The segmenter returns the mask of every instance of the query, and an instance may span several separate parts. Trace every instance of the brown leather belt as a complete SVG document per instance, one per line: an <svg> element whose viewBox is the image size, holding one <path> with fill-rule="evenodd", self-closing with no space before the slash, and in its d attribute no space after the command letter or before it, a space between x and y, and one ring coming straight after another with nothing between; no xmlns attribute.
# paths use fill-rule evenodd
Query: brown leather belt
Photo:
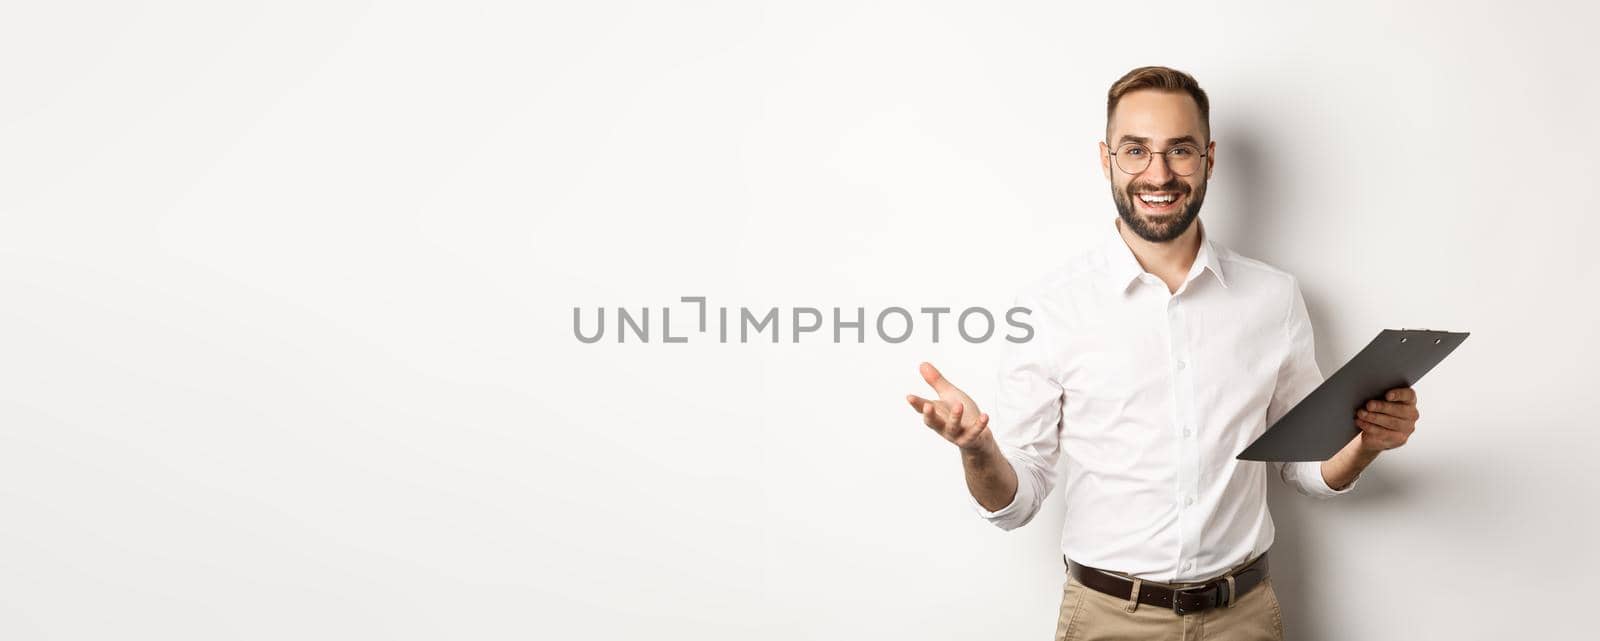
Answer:
<svg viewBox="0 0 1600 641"><path fill-rule="evenodd" d="M1214 579L1203 584L1184 588L1169 588L1145 582L1140 583L1138 601L1143 604L1170 609L1179 615L1199 612L1216 607L1231 607L1237 600L1262 582L1267 576L1267 560L1264 552L1260 557L1235 573ZM1125 599L1131 595L1135 582L1120 576L1067 560L1070 576L1085 586L1103 593Z"/></svg>

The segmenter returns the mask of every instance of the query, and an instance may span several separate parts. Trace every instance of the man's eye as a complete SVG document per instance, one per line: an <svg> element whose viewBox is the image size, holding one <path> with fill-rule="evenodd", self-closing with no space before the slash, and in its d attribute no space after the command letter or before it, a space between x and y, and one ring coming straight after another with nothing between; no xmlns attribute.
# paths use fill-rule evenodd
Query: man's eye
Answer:
<svg viewBox="0 0 1600 641"><path fill-rule="evenodd" d="M1173 157L1182 158L1188 157L1197 153L1194 149L1180 147L1170 150L1169 152Z"/></svg>
<svg viewBox="0 0 1600 641"><path fill-rule="evenodd" d="M1128 148L1123 151L1123 153L1131 157L1139 157L1144 155L1145 150L1142 148L1135 147L1133 148Z"/></svg>

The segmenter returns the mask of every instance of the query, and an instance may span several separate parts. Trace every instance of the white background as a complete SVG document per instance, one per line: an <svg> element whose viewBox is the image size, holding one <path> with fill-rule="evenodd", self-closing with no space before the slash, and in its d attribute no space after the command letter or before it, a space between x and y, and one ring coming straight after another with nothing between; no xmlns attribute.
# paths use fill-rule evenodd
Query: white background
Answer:
<svg viewBox="0 0 1600 641"><path fill-rule="evenodd" d="M1316 503L1273 482L1274 570L1293 639L1574 638L1591 634L1596 539L1596 240L1595 11L1584 3L1347 3L1325 13L1278 3L538 3L9 3L0 13L0 624L3 638L1044 639L1053 632L1062 582L1059 493L1029 527L1005 534L970 512L955 448L921 426L901 397L923 389L915 364L929 359L987 404L1003 343L830 344L580 343L572 335L572 308L673 306L681 295L750 307L1006 306L1020 285L1090 244L1115 213L1095 156L1108 84L1137 64L1168 64L1194 73L1211 94L1218 166L1202 219L1220 242L1297 274L1307 296L1327 374L1386 326L1466 330L1473 336L1418 387L1424 416L1413 443L1378 460L1354 495Z"/></svg>

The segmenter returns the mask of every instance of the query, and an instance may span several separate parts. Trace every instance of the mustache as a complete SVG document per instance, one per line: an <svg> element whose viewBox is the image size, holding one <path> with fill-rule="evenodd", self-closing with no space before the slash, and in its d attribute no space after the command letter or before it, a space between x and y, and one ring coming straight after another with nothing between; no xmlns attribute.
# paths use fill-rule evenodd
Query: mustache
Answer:
<svg viewBox="0 0 1600 641"><path fill-rule="evenodd" d="M1189 194L1190 190L1188 185L1174 178L1163 184L1159 185L1154 185L1150 183L1142 183L1138 182L1130 183L1126 190L1129 195L1136 195L1141 193L1160 192L1169 192L1184 195Z"/></svg>

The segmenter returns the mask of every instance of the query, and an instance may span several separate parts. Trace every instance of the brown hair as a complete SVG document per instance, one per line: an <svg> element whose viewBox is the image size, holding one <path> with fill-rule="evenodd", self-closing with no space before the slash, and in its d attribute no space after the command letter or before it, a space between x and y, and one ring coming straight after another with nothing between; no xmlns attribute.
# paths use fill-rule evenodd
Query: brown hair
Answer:
<svg viewBox="0 0 1600 641"><path fill-rule="evenodd" d="M1112 85L1107 96L1107 124L1108 128L1115 109L1123 96L1133 91L1149 89L1177 92L1185 92L1193 98L1197 105L1207 137L1209 137L1209 102L1205 92L1191 75L1171 68L1160 66L1146 66L1133 69L1125 74Z"/></svg>

